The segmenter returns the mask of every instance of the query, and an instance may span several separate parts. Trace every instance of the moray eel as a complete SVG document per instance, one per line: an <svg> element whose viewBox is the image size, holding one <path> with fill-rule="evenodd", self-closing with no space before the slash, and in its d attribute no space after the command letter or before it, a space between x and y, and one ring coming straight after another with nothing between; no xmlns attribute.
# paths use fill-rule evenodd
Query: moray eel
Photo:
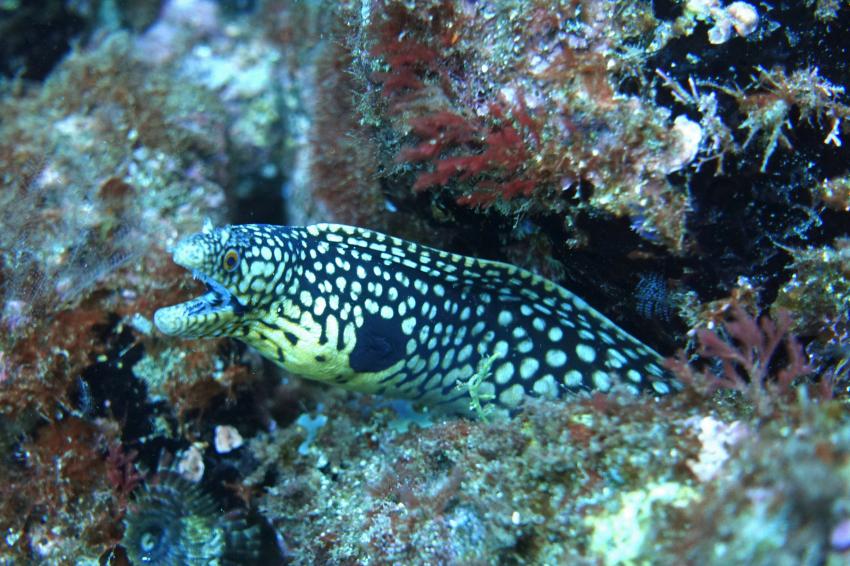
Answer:
<svg viewBox="0 0 850 566"><path fill-rule="evenodd" d="M361 228L332 224L306 226L240 225L212 228L179 241L172 258L206 284L209 292L188 302L159 309L153 318L158 329L166 335L189 338L226 336L242 340L294 375L364 392L419 401L453 411L469 411L471 393L492 406L513 411L527 396L556 398L586 391L609 391L617 382L636 393L644 389L661 396L679 387L662 368L660 355L610 321L576 295L549 280L510 264L453 254ZM475 382L475 390L461 385Z"/></svg>

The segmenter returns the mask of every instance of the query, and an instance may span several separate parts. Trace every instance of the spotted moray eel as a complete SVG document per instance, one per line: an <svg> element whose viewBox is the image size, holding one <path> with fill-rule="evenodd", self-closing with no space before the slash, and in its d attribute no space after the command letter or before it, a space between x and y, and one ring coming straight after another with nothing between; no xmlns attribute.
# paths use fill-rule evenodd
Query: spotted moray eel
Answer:
<svg viewBox="0 0 850 566"><path fill-rule="evenodd" d="M468 410L470 391L458 386L478 376L480 397L503 409L514 410L526 396L556 398L585 391L608 391L616 382L638 394L643 389L662 396L679 387L662 368L659 354L611 322L576 295L549 280L510 264L453 254L361 228L332 224L306 226L240 225L212 228L179 241L172 258L206 284L209 292L187 302L157 310L154 323L163 334L187 338L227 336L242 340L293 374L363 392L415 400L453 411Z"/></svg>

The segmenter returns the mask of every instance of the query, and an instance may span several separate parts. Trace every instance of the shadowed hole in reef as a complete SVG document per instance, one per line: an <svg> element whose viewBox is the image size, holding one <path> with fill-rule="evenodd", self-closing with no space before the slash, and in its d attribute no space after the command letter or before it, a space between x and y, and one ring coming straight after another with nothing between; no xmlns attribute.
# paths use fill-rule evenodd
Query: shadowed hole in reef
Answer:
<svg viewBox="0 0 850 566"><path fill-rule="evenodd" d="M54 1L40 2L24 1L17 8L0 10L0 75L11 77L19 75L24 79L35 80L43 80L60 60L69 52L71 41L85 31L86 23L83 17L67 7L64 2Z"/></svg>
<svg viewBox="0 0 850 566"><path fill-rule="evenodd" d="M108 323L99 329L103 341L109 344L106 354L100 359L83 370L72 394L75 409L88 419L111 417L122 423L121 441L126 447L139 450L138 460L154 470L163 447L173 452L179 447L177 443L169 442L158 436L143 442L153 431L153 419L167 410L163 403L149 403L145 384L133 374L132 368L144 355L144 348L137 343L132 331L126 326L118 334L114 333L120 318L112 314Z"/></svg>
<svg viewBox="0 0 850 566"><path fill-rule="evenodd" d="M275 224L284 224L286 219L283 194L281 187L287 181L284 175L277 170L252 174L240 180L232 187L228 188L227 193L233 212L232 216L229 220L235 224L256 224L260 223Z"/></svg>

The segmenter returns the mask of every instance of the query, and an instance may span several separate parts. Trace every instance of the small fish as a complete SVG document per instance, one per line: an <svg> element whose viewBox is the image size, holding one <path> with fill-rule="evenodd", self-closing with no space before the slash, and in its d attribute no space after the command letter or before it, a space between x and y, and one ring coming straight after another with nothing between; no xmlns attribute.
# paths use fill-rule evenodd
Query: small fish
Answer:
<svg viewBox="0 0 850 566"><path fill-rule="evenodd" d="M419 401L454 412L469 412L470 393L508 411L518 408L526 396L557 398L585 391L609 391L618 381L636 394L643 389L662 396L680 387L661 367L661 356L609 320L576 295L549 280L509 264L450 253L361 228L332 224L319 224L307 226L237 225L206 229L177 243L172 258L206 284L209 292L190 301L157 310L154 321L161 333L184 338L230 337L242 340L293 374L359 391ZM476 392L458 386L475 382Z"/></svg>

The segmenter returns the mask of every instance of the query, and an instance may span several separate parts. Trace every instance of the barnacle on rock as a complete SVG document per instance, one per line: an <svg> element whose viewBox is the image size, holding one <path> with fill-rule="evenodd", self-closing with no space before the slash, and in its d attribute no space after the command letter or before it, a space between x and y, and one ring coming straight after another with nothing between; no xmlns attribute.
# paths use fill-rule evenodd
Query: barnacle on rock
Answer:
<svg viewBox="0 0 850 566"><path fill-rule="evenodd" d="M176 566L213 564L224 566L250 563L257 558L259 550L259 528L248 524L244 519L222 514L214 500L195 484L175 475L165 475L156 484L147 485L131 506L125 520L126 528L122 544L126 548L128 557L134 565Z"/></svg>

